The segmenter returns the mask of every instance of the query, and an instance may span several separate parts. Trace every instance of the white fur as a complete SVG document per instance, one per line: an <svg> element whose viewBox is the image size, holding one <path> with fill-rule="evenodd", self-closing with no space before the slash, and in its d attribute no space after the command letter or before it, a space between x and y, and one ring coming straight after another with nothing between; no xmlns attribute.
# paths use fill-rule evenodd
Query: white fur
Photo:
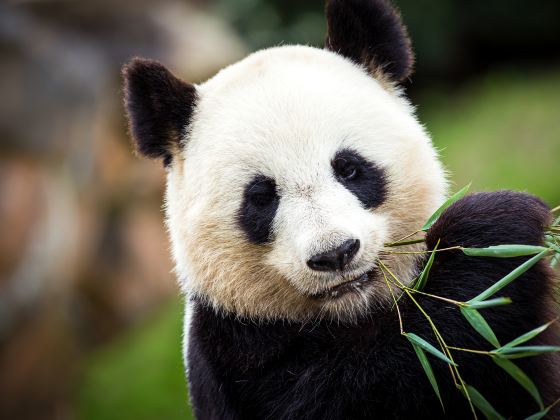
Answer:
<svg viewBox="0 0 560 420"><path fill-rule="evenodd" d="M197 88L199 100L183 146L169 172L166 204L168 228L171 236L176 269L184 291L202 296L217 308L229 310L258 319L278 318L301 319L320 314L343 319L357 315L373 300L386 298L386 293L374 288L368 292L331 302L317 303L306 296L372 269L384 244L416 229L441 204L446 192L445 175L429 137L416 119L412 108L396 89L391 89L351 62L332 52L302 46L287 46L260 51L225 69ZM274 240L270 245L258 246L249 243L235 221L245 186L258 173L275 179L281 201L273 224ZM386 170L389 178L388 198L383 205L372 211L364 209L357 198L339 183L332 174L331 159L342 148L351 148ZM305 263L310 257L352 238L360 239L361 247L346 273L340 274L312 272ZM399 275L411 278L414 261L408 257L399 261L386 259Z"/></svg>

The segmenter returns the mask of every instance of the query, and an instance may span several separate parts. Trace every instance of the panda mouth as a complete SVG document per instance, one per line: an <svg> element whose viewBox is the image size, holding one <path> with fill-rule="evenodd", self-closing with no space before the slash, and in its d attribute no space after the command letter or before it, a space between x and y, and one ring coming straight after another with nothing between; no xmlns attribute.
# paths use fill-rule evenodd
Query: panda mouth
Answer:
<svg viewBox="0 0 560 420"><path fill-rule="evenodd" d="M312 298L317 299L336 299L341 297L349 293L353 292L357 292L364 289L374 278L375 268L353 279L346 281L335 286L322 291L311 295Z"/></svg>

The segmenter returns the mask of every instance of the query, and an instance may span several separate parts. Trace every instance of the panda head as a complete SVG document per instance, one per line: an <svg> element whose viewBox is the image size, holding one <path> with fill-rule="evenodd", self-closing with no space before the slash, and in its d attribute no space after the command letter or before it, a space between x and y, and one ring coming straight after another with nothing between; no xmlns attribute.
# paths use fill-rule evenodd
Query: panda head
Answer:
<svg viewBox="0 0 560 420"><path fill-rule="evenodd" d="M284 319L301 321L324 318L351 323L377 305L387 304L391 296L377 265L379 258L406 282L414 276L415 259L383 252L383 245L417 229L443 200L446 188L445 176L432 144L397 85L410 74L413 59L408 38L398 14L386 0L332 0L327 3L328 33L325 50L296 45L261 50L226 68L205 83L194 86L174 77L161 63L137 58L124 67L125 101L132 135L141 154L162 159L167 169L166 215L177 273L186 292L221 310L256 320Z"/></svg>

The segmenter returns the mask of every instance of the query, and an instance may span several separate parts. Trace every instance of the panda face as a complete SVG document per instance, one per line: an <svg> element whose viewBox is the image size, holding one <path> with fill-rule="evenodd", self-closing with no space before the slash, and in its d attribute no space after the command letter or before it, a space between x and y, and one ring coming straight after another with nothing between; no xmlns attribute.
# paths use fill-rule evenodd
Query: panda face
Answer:
<svg viewBox="0 0 560 420"><path fill-rule="evenodd" d="M290 46L261 51L223 70L206 83L196 87L198 99L186 136L169 169L166 199L167 224L171 237L178 275L185 290L202 298L215 307L259 320L274 319L304 320L325 317L341 321L353 321L370 307L387 303L390 295L384 280L377 268L379 258L405 281L411 281L416 263L409 255L398 259L383 251L383 245L417 229L442 201L446 190L445 176L429 139L414 117L411 107L396 90L371 77L364 69L333 53L308 47Z"/></svg>

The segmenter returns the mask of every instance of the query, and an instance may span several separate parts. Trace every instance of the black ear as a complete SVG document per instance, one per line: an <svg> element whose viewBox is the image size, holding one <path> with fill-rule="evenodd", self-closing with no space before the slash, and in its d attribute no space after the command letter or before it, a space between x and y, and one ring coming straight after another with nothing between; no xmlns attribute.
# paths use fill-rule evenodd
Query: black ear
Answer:
<svg viewBox="0 0 560 420"><path fill-rule="evenodd" d="M411 44L405 27L402 22L400 14L393 6L389 0L327 0L326 11L328 30L326 41L326 48L365 66L373 73L380 71L395 82L403 81L411 74L414 60Z"/></svg>
<svg viewBox="0 0 560 420"><path fill-rule="evenodd" d="M139 58L135 58L123 67L124 91L124 101L131 134L135 142L139 153L150 158L162 158L167 166L171 161L173 154L180 146L180 142L190 121L196 101L196 91L193 85L187 83L177 78L161 64L155 61Z"/></svg>

